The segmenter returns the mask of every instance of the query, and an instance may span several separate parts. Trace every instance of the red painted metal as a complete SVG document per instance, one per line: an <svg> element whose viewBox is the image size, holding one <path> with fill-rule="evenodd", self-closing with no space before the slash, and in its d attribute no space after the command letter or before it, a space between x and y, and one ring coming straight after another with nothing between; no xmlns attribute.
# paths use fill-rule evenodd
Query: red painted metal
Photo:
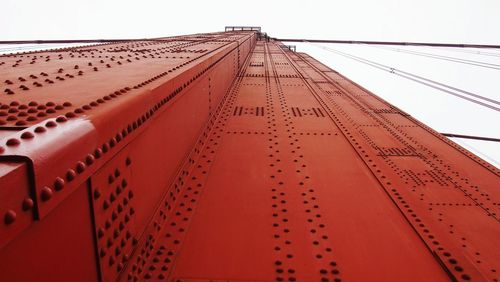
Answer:
<svg viewBox="0 0 500 282"><path fill-rule="evenodd" d="M0 280L5 281L159 281L429 281L464 280L493 281L498 278L500 228L498 222L499 170L306 54L297 53L251 29L144 41L124 42L3 56L0 60L3 93L0 99L0 225Z"/></svg>

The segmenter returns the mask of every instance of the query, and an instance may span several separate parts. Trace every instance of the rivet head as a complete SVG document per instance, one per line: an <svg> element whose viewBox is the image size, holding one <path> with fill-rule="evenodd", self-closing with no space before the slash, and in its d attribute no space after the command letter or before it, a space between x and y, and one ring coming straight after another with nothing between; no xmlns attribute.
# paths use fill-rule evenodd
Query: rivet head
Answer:
<svg viewBox="0 0 500 282"><path fill-rule="evenodd" d="M39 126L40 127L36 127L34 131L36 132L34 133L42 133L46 131L47 130L43 127Z"/></svg>
<svg viewBox="0 0 500 282"><path fill-rule="evenodd" d="M56 191L59 191L63 189L65 184L65 182L62 178L58 177L57 177L54 183L54 187Z"/></svg>
<svg viewBox="0 0 500 282"><path fill-rule="evenodd" d="M97 159L101 157L103 152L101 152L103 151L99 148L95 150L94 154Z"/></svg>
<svg viewBox="0 0 500 282"><path fill-rule="evenodd" d="M8 210L5 215L4 217L4 221L6 225L10 225L11 224L15 221L17 216L16 212L12 210Z"/></svg>
<svg viewBox="0 0 500 282"><path fill-rule="evenodd" d="M102 238L104 235L104 230L101 228L99 228L97 234L98 238Z"/></svg>
<svg viewBox="0 0 500 282"><path fill-rule="evenodd" d="M66 179L69 181L75 180L74 179L76 175L76 173L73 169L69 169L66 174Z"/></svg>
<svg viewBox="0 0 500 282"><path fill-rule="evenodd" d="M22 207L24 211L27 211L33 208L34 204L33 200L31 198L27 198L23 200Z"/></svg>
<svg viewBox="0 0 500 282"><path fill-rule="evenodd" d="M34 137L33 133L29 132L24 132L23 134L22 132L21 138L24 139L30 139L34 138Z"/></svg>
<svg viewBox="0 0 500 282"><path fill-rule="evenodd" d="M6 142L7 147L8 146L16 146L20 144L20 141L18 139L12 138L10 139Z"/></svg>
<svg viewBox="0 0 500 282"><path fill-rule="evenodd" d="M79 173L83 173L86 167L86 166L83 162L79 161L76 166L76 171Z"/></svg>
<svg viewBox="0 0 500 282"><path fill-rule="evenodd" d="M56 118L56 121L62 123L62 122L66 122L67 120L67 118L63 116L60 116Z"/></svg>
<svg viewBox="0 0 500 282"><path fill-rule="evenodd" d="M41 191L41 198L43 201L47 201L51 199L53 194L53 190L52 189L48 187L43 187Z"/></svg>
<svg viewBox="0 0 500 282"><path fill-rule="evenodd" d="M98 199L101 195L100 191L96 189L97 190L94 190L93 196L94 194L94 199Z"/></svg>
<svg viewBox="0 0 500 282"><path fill-rule="evenodd" d="M86 158L85 161L87 165L90 165L94 163L95 157L93 155L89 154Z"/></svg>
<svg viewBox="0 0 500 282"><path fill-rule="evenodd" d="M58 125L53 121L50 121L46 123L46 126L49 127L54 127Z"/></svg>

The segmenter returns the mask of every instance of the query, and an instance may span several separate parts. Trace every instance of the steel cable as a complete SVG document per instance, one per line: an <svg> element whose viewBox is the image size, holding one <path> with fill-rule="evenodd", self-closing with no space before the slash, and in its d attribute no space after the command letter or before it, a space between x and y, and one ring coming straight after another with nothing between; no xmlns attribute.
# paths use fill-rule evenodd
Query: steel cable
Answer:
<svg viewBox="0 0 500 282"><path fill-rule="evenodd" d="M469 97L473 97L498 105L500 105L500 102L495 100L454 87L420 76L385 65L350 54L326 47L324 46L312 44L312 45L348 58L384 71L386 71L407 79L435 89L443 92L460 98L465 100L491 109L500 112L500 108L474 99ZM463 95L471 96L467 97Z"/></svg>
<svg viewBox="0 0 500 282"><path fill-rule="evenodd" d="M363 44L364 46L381 49L410 54L418 56L426 57L431 58L447 61L459 63L476 66L493 69L500 70L500 65L496 64L479 61L471 60L460 58L441 55L429 53L410 50L406 50L398 48L394 48L378 46L374 46Z"/></svg>

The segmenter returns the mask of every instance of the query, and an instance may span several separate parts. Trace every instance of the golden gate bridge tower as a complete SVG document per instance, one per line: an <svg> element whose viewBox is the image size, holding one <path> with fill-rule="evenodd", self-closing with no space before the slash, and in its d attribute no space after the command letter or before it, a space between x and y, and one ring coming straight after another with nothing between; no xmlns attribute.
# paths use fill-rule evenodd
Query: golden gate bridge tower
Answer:
<svg viewBox="0 0 500 282"><path fill-rule="evenodd" d="M266 34L256 27L227 27L227 31L150 39L97 41L78 46L0 55L0 281L177 281L181 282L235 281L498 281L500 275L499 170L429 127L314 58Z"/></svg>

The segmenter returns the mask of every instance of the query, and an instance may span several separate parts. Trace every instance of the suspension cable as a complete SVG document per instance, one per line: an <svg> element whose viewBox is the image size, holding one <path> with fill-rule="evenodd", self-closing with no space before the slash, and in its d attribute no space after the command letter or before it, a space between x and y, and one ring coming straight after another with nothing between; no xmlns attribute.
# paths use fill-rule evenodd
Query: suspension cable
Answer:
<svg viewBox="0 0 500 282"><path fill-rule="evenodd" d="M480 44L466 44L444 43L440 43L418 42L405 42L383 41L367 41L345 40L338 40L316 39L295 39L285 38L287 39L279 38L270 38L276 41L287 42L299 42L322 43L326 43L349 44L359 44L382 45L386 45L409 46L419 46L442 47L470 48L485 48L500 49L500 45Z"/></svg>
<svg viewBox="0 0 500 282"><path fill-rule="evenodd" d="M500 138L496 138L479 136L464 135L460 134L446 133L440 133L443 135L447 137L455 138L470 139L485 141L500 142Z"/></svg>
<svg viewBox="0 0 500 282"><path fill-rule="evenodd" d="M456 49L458 48L450 48L448 49L444 49L447 51L463 53L467 53L471 54L487 56L496 57L500 57L500 53L492 52L486 52L478 50Z"/></svg>
<svg viewBox="0 0 500 282"><path fill-rule="evenodd" d="M381 46L375 46L369 45L363 44L369 47L387 50L404 53L425 57L431 58L464 64L487 68L493 69L500 70L500 65L496 64L479 61L465 59L454 57L435 54L410 50L406 50L398 48L385 47Z"/></svg>
<svg viewBox="0 0 500 282"><path fill-rule="evenodd" d="M423 77L388 66L356 56L336 50L323 46L318 46L312 43L312 45L337 54L345 57L387 72L392 73L399 76L441 91L471 102L500 112L500 108L474 99L469 97L473 97L495 104L500 105L500 102L492 99L457 88ZM467 97L463 95L471 96Z"/></svg>

